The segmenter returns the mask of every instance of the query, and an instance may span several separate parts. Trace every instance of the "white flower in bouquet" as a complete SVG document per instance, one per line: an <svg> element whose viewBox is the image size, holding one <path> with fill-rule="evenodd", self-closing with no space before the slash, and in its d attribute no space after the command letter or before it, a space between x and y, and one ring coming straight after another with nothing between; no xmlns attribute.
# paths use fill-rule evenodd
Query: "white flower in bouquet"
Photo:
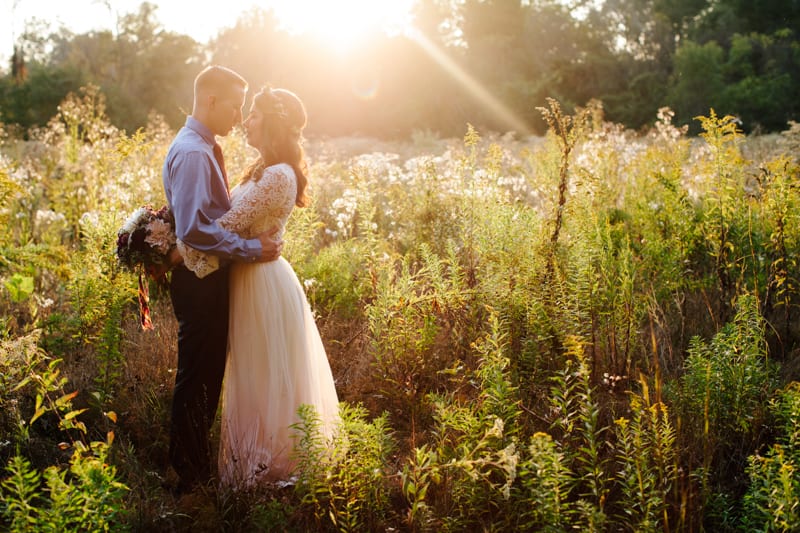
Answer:
<svg viewBox="0 0 800 533"><path fill-rule="evenodd" d="M148 234L145 238L145 242L149 244L163 254L166 254L176 243L176 236L170 224L162 219L155 219L147 225Z"/></svg>
<svg viewBox="0 0 800 533"><path fill-rule="evenodd" d="M122 227L119 231L122 233L132 233L137 227L139 225L140 219L148 215L148 210L144 207L140 207L131 214L125 222Z"/></svg>

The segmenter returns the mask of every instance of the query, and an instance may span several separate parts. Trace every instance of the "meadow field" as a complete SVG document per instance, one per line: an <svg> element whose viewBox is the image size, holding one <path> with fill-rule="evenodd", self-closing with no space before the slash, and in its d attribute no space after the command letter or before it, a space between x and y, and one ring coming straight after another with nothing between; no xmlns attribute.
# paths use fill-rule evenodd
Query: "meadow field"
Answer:
<svg viewBox="0 0 800 533"><path fill-rule="evenodd" d="M331 447L319 435L313 413L300 412L297 483L234 493L209 487L176 501L166 489L169 410L176 363L176 324L165 288L149 283L154 330L142 330L139 323L136 274L122 269L115 258L116 231L136 207L165 204L160 167L174 132L157 116L133 135L116 129L105 116L103 95L91 86L65 100L49 124L25 136L0 128L0 458L0 529L12 531L716 531L800 531L800 308L800 126L790 122L782 134L743 136L734 119L710 111L696 120L703 132L695 138L672 124L672 111L663 108L648 129L634 132L605 120L600 102L568 113L553 99L540 111L550 128L544 137L492 134L465 124L463 138L446 139L422 130L403 142L353 137L307 140L312 205L291 215L284 252L304 285L328 353L340 398L342 423ZM253 155L240 133L222 140L230 176L239 175Z"/></svg>

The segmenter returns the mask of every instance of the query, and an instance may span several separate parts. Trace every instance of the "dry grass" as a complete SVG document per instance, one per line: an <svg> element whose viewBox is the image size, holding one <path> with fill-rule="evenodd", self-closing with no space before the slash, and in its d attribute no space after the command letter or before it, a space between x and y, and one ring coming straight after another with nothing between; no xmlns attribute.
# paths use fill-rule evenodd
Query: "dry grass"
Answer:
<svg viewBox="0 0 800 533"><path fill-rule="evenodd" d="M167 458L169 412L177 362L177 324L167 295L151 300L151 312L154 330L142 331L135 316L128 317L124 324L123 347L123 373L119 382L124 385L119 391L114 402L120 426L135 449L140 460L153 465L157 468L166 470Z"/></svg>
<svg viewBox="0 0 800 533"><path fill-rule="evenodd" d="M324 318L318 318L317 323L326 351L336 385L337 391L340 401L357 402L365 395L363 391L370 379L371 358L369 351L366 325L362 319L338 319L335 315Z"/></svg>
<svg viewBox="0 0 800 533"><path fill-rule="evenodd" d="M120 426L135 449L139 460L153 465L163 471L167 470L167 456L169 413L177 363L177 325L168 294L151 295L151 312L154 330L142 331L135 314L126 315L123 326L123 372L119 381L122 386L118 391L113 406L117 413ZM341 401L358 401L364 397L364 389L370 387L371 362L367 344L366 330L363 321L357 319L342 320L332 316L317 320Z"/></svg>

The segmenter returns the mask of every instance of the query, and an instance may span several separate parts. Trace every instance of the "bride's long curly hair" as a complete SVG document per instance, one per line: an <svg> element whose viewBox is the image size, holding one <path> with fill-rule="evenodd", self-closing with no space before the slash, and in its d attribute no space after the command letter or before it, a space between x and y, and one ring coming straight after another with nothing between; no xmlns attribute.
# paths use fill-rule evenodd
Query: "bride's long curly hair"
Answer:
<svg viewBox="0 0 800 533"><path fill-rule="evenodd" d="M245 172L242 182L260 179L264 169L275 164L284 163L288 164L293 168L297 181L297 193L295 203L298 207L305 207L309 202L305 192L307 184L307 165L302 144L303 140L302 133L307 121L306 110L301 100L290 90L264 87L254 96L254 105L265 115L264 131L267 144L258 160L251 164Z"/></svg>

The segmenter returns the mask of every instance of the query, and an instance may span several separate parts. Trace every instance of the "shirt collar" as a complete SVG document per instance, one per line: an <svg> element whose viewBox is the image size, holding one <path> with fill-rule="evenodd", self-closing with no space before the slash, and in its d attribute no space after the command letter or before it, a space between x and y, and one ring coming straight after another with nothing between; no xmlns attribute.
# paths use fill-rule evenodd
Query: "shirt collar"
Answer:
<svg viewBox="0 0 800 533"><path fill-rule="evenodd" d="M188 116L186 121L185 126L199 134L208 144L212 146L216 144L215 136L205 125L198 120L191 116Z"/></svg>

